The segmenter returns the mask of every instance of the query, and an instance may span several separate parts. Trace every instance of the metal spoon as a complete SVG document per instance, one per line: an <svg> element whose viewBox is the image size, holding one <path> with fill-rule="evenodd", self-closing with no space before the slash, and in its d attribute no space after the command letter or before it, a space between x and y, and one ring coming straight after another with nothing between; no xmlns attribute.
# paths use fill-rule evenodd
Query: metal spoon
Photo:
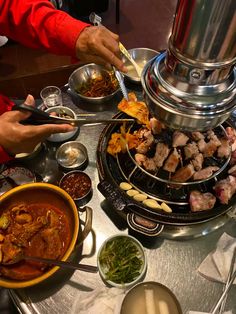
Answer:
<svg viewBox="0 0 236 314"><path fill-rule="evenodd" d="M72 262L68 262L51 259L42 258L38 257L27 256L19 254L16 258L6 263L0 263L3 265L10 265L15 264L23 260L28 260L45 263L46 264L53 265L57 266L71 269L75 269L87 272L95 273L98 271L98 267L96 266L81 264L74 263Z"/></svg>

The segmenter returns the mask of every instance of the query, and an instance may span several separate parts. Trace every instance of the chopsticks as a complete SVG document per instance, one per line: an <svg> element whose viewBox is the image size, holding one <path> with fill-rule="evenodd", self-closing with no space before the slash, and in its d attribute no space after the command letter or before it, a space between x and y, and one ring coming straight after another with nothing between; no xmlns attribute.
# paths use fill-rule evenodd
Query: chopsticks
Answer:
<svg viewBox="0 0 236 314"><path fill-rule="evenodd" d="M233 256L232 257L229 271L225 286L222 294L218 301L214 307L211 312L211 314L216 314L218 309L219 309L219 310L218 314L219 314L223 313L226 301L228 291L229 291L236 277L236 270L234 270L234 266L236 257L236 248L234 248ZM220 309L219 308L220 306Z"/></svg>

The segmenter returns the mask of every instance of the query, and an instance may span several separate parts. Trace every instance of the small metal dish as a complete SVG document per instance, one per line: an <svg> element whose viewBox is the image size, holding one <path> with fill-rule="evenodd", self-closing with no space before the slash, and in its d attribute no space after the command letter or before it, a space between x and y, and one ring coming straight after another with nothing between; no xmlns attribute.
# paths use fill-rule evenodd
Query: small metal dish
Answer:
<svg viewBox="0 0 236 314"><path fill-rule="evenodd" d="M143 69L146 64L146 63L159 54L157 51L147 48L135 48L128 50L128 51L133 59L137 64L139 67ZM141 77L139 77L136 70L135 69L134 65L124 56L123 57L124 64L128 70L128 72L123 74L125 78L133 83L140 84L141 82Z"/></svg>
<svg viewBox="0 0 236 314"><path fill-rule="evenodd" d="M56 154L56 159L58 163L64 170L83 169L87 166L88 162L88 155L86 147L82 144L77 141L71 141L64 143L57 149Z"/></svg>
<svg viewBox="0 0 236 314"><path fill-rule="evenodd" d="M128 292L125 296L122 303L121 307L120 314L129 314L146 313L150 311L150 313L162 313L181 314L183 313L180 305L175 295L165 286L157 282L151 281L147 282L143 282L138 284L130 290Z"/></svg>
<svg viewBox="0 0 236 314"><path fill-rule="evenodd" d="M68 140L74 137L78 130L78 127L73 130L74 131L63 133L58 133L50 135L47 139L48 141L53 142L63 142ZM49 113L49 114L53 112L59 115L63 114L64 115L69 116L73 119L75 119L77 118L76 114L73 110L68 107L64 106L57 106L46 109L45 111Z"/></svg>
<svg viewBox="0 0 236 314"><path fill-rule="evenodd" d="M78 170L74 170L65 174L61 179L59 184L60 188L61 188L67 192L72 198L76 204L78 206L82 206L88 203L92 196L92 182L90 178L85 172Z"/></svg>

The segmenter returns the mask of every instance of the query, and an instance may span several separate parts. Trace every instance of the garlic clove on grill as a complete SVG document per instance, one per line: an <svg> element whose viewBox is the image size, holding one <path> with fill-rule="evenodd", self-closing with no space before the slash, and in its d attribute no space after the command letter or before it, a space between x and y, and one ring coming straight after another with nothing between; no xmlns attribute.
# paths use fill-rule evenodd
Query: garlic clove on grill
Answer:
<svg viewBox="0 0 236 314"><path fill-rule="evenodd" d="M126 191L132 189L132 187L129 183L125 182L121 182L119 186L120 186L121 189Z"/></svg>

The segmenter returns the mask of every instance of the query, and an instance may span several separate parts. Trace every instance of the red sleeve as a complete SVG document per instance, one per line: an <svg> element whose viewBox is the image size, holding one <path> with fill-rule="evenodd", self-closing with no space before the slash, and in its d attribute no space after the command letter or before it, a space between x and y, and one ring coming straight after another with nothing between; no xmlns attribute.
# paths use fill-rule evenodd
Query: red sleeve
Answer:
<svg viewBox="0 0 236 314"><path fill-rule="evenodd" d="M7 152L0 146L0 164L2 164L14 159L14 157L9 156Z"/></svg>
<svg viewBox="0 0 236 314"><path fill-rule="evenodd" d="M10 111L12 107L14 104L9 98L0 94L0 115L7 111ZM0 146L0 164L5 163L13 159L15 158L9 156L7 152Z"/></svg>
<svg viewBox="0 0 236 314"><path fill-rule="evenodd" d="M0 25L1 35L4 35L26 46L33 48L44 48L53 53L75 57L75 47L76 41L80 33L85 27L89 26L89 24L76 20L63 11L56 10L50 2L46 0L37 1L39 0L0 0Z"/></svg>

